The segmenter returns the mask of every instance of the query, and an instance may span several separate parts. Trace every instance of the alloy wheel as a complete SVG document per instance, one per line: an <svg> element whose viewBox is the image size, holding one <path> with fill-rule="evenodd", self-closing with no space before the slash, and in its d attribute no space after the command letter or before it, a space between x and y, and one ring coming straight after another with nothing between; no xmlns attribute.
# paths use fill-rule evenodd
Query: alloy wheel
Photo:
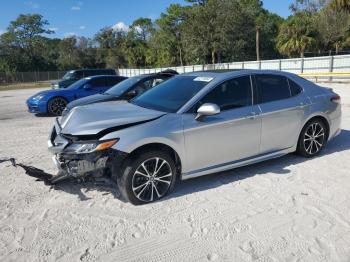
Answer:
<svg viewBox="0 0 350 262"><path fill-rule="evenodd" d="M64 98L57 98L53 99L49 104L49 112L55 115L61 115L67 104L66 100L62 99Z"/></svg>
<svg viewBox="0 0 350 262"><path fill-rule="evenodd" d="M132 190L136 198L144 202L151 202L158 199L162 197L166 194L170 187L173 177L173 173L169 163L165 160L156 156L155 158L151 158L144 161L139 165L134 174L132 180Z"/></svg>
<svg viewBox="0 0 350 262"><path fill-rule="evenodd" d="M310 124L306 130L305 132L304 139L304 148L306 152L310 155L313 155L317 153L322 149L325 139L325 130L323 126L319 123L315 122L311 124Z"/></svg>

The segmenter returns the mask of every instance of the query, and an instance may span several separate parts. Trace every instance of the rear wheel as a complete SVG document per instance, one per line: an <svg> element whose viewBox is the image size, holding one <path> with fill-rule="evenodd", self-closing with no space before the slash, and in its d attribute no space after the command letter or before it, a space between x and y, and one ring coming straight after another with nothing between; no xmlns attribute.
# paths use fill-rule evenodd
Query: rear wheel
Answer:
<svg viewBox="0 0 350 262"><path fill-rule="evenodd" d="M310 121L304 126L299 138L297 152L301 155L307 157L312 157L320 153L324 147L326 143L327 139L327 128L323 122L323 121L319 120L319 119L315 119Z"/></svg>
<svg viewBox="0 0 350 262"><path fill-rule="evenodd" d="M68 103L67 100L61 97L56 97L52 99L48 102L48 113L52 115L58 116L61 115L67 104Z"/></svg>
<svg viewBox="0 0 350 262"><path fill-rule="evenodd" d="M118 187L124 198L133 204L137 205L152 202L162 198L172 190L176 181L176 169L174 161L167 153L160 151L143 152L136 157L129 159L123 168L121 177L117 179Z"/></svg>

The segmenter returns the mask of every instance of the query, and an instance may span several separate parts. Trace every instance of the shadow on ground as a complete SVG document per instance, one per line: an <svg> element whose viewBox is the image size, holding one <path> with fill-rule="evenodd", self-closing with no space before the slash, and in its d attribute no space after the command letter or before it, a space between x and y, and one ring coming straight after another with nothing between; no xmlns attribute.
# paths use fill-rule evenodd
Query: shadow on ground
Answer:
<svg viewBox="0 0 350 262"><path fill-rule="evenodd" d="M291 172L287 167L301 163L309 159L294 154L290 154L285 156L271 160L266 161L248 166L237 168L233 170L213 174L184 181L178 181L174 191L168 196L160 201L165 201L171 198L178 197L214 188L248 178L257 175L264 174L269 172L280 175L285 175ZM37 178L38 181L42 181L53 189L63 191L67 193L77 195L81 201L83 201L91 199L84 194L90 191L96 191L101 192L104 194L110 194L122 201L121 196L114 181L106 177L91 179L79 183L76 181L67 181L54 185L50 185L44 181L47 178L52 177L52 175L44 172L39 176L33 171L36 167L32 170L27 171L27 175ZM323 156L342 151L350 150L350 130L342 130L341 134L329 142L329 143L318 157L322 158Z"/></svg>

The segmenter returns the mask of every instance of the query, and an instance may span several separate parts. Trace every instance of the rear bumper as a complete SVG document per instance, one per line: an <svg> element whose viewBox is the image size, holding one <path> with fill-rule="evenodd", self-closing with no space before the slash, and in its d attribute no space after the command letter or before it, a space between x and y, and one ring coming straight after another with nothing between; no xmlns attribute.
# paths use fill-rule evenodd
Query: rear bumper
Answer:
<svg viewBox="0 0 350 262"><path fill-rule="evenodd" d="M340 116L336 118L335 118L330 121L331 123L330 122L330 127L329 140L332 139L341 133L341 116Z"/></svg>

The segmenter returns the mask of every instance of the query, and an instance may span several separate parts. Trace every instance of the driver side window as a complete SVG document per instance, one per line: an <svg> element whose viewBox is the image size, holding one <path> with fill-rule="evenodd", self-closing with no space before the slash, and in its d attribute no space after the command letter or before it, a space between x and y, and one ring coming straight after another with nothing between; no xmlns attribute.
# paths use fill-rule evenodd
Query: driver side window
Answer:
<svg viewBox="0 0 350 262"><path fill-rule="evenodd" d="M90 82L90 84L92 88L97 88L106 86L105 79L100 77L98 78L92 79Z"/></svg>
<svg viewBox="0 0 350 262"><path fill-rule="evenodd" d="M250 77L248 76L244 76L229 80L217 86L204 97L201 99L197 105L197 110L203 103L213 103L219 106L221 111L223 111L252 105L252 93Z"/></svg>

